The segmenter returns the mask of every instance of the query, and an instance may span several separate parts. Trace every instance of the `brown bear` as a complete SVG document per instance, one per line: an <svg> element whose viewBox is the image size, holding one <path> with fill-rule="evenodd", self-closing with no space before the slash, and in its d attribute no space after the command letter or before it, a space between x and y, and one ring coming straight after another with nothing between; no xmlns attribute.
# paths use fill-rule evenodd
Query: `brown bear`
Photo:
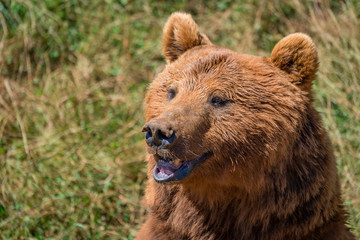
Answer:
<svg viewBox="0 0 360 240"><path fill-rule="evenodd" d="M158 240L189 239L197 240L228 239L252 240L311 239L342 240L355 238L346 226L346 213L343 209L336 166L332 147L319 115L312 106L311 88L318 66L317 51L313 42L307 35L300 33L291 34L280 41L274 48L270 58L241 54L213 45L207 37L201 33L189 14L173 13L164 26L163 53L168 63L163 71L151 84L146 99L146 124L143 129L148 147L148 180L145 197L145 201L149 209L147 220L137 235L138 240L154 239Z"/></svg>

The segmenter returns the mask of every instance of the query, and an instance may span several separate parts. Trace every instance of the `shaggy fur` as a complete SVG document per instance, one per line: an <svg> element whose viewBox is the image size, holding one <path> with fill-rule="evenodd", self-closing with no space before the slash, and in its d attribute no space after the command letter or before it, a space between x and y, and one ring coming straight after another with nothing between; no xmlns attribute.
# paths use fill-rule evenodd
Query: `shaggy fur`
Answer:
<svg viewBox="0 0 360 240"><path fill-rule="evenodd" d="M318 114L311 105L311 85L318 67L316 47L308 36L300 33L287 36L275 46L270 58L245 55L212 45L206 36L200 33L190 15L175 12L164 27L163 53L168 63L165 69L152 83L146 98L146 122L161 124L177 134L176 142L166 149L156 149L148 147L148 180L145 201L150 210L147 220L137 235L137 240L152 239L192 239L196 240L229 239L253 240L310 239L355 239L345 225L346 215L343 209L333 150ZM153 178L153 170L158 160L155 156L159 155L178 161L189 161L205 153L212 152L211 156L199 165L185 179L167 184L157 183Z"/></svg>

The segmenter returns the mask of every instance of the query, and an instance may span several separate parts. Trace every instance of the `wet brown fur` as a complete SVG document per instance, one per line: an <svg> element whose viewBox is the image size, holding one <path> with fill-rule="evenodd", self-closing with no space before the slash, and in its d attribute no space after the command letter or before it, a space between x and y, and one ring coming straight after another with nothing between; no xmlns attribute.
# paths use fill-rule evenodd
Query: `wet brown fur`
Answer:
<svg viewBox="0 0 360 240"><path fill-rule="evenodd" d="M346 215L343 209L335 161L332 148L319 116L312 106L311 88L318 66L317 52L312 40L306 35L298 33L287 36L275 46L270 58L245 55L212 45L206 36L201 33L189 14L175 13L169 19L164 29L163 53L168 63L165 69L152 83L146 99L146 122L156 120L171 123L179 136L172 148L160 151L162 155L187 161L209 151L213 152L212 156L196 167L190 175L183 180L172 184L160 184L154 181L152 173L156 163L153 149L148 148L148 182L146 190L145 201L150 210L147 220L139 232L136 239L194 239L198 240L225 239L277 239L355 239L345 225ZM228 100L226 106L214 107L208 100L215 95ZM167 99L169 88L176 92L174 99Z"/></svg>

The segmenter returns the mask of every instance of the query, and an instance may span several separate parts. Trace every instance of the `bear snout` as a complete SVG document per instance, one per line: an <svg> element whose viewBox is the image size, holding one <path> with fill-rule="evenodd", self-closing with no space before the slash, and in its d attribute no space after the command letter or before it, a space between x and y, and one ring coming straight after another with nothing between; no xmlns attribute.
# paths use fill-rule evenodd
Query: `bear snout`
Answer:
<svg viewBox="0 0 360 240"><path fill-rule="evenodd" d="M147 145L156 149L165 149L170 147L175 140L176 139L176 135L175 131L170 123L165 120L153 120L144 125L142 131L145 132L145 137Z"/></svg>

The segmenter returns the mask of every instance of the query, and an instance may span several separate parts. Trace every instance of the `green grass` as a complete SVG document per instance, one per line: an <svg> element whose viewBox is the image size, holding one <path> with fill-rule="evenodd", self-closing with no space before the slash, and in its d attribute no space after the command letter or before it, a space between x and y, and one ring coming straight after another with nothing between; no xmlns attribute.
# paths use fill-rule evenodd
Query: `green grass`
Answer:
<svg viewBox="0 0 360 240"><path fill-rule="evenodd" d="M161 54L161 35L163 24L171 13L178 10L189 12L214 43L245 53L269 56L273 45L288 33L298 31L307 32L318 46L321 65L314 88L316 107L322 116L333 143L337 159L344 201L350 217L349 225L360 239L360 31L360 6L358 1L263 1L247 0L235 2L226 0L214 1L155 1L125 0L89 1L13 0L0 2L0 239L133 239L146 211L141 203L146 179L145 172L145 147L141 130L144 121L142 104L148 84L164 66L165 62Z"/></svg>

